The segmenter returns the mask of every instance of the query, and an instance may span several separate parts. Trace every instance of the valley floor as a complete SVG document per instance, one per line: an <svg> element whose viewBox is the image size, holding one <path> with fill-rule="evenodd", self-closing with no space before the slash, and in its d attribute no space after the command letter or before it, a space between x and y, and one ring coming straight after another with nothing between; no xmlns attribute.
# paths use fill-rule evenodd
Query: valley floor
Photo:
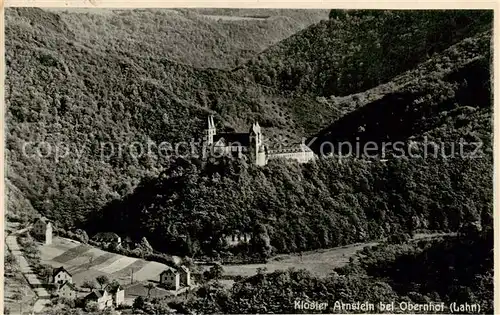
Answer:
<svg viewBox="0 0 500 315"><path fill-rule="evenodd" d="M63 267L71 273L75 284L79 287L87 280L91 280L101 275L105 275L112 280L116 280L124 286L125 292L126 304L132 304L134 299L138 296L148 296L148 291L145 287L148 282L156 285L151 291L149 296L158 297L174 294L157 286L160 274L167 266L157 262L147 261L104 251L95 247L66 238L54 237L52 245L40 245L41 262L54 268ZM246 277L254 275L261 269L270 272L292 268L299 269L305 269L317 276L326 277L336 268L346 265L357 252L368 246L375 246L379 242L368 242L327 249L312 251L299 254L279 255L274 257L265 264L224 265L223 285L231 287L236 276ZM444 234L417 234L414 239L428 238L442 235ZM207 269L211 266L204 265L202 269ZM89 294L83 291L79 295Z"/></svg>
<svg viewBox="0 0 500 315"><path fill-rule="evenodd" d="M266 263L258 264L224 265L224 276L226 285L231 285L234 277L238 276L247 277L257 274L259 268L265 268L267 272L273 272L279 270L285 270L290 268L301 269L305 269L309 271L314 275L322 277L327 277L336 268L342 267L348 263L351 257L354 257L357 252L368 246L370 247L379 244L378 242L366 242L328 249L324 249L306 252L299 254L279 255L274 257ZM413 240L443 236L449 234L441 233L421 233L414 236ZM206 270L210 267L205 266Z"/></svg>

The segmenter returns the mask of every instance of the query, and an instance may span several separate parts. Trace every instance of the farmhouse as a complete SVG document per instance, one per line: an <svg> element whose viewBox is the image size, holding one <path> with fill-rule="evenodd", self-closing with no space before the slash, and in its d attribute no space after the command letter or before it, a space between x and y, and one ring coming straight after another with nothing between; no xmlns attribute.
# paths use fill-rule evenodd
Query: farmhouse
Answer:
<svg viewBox="0 0 500 315"><path fill-rule="evenodd" d="M51 283L59 284L61 285L67 282L72 283L73 283L72 275L63 267L61 265L61 267L54 269L52 274Z"/></svg>
<svg viewBox="0 0 500 315"><path fill-rule="evenodd" d="M118 306L123 304L125 299L125 295L124 290L119 284L115 285L110 284L105 287L105 290L112 296L112 300L113 306L117 307Z"/></svg>
<svg viewBox="0 0 500 315"><path fill-rule="evenodd" d="M117 233L107 232L100 232L95 235L92 239L92 240L108 245L114 244L119 245L121 244L121 237L116 234Z"/></svg>
<svg viewBox="0 0 500 315"><path fill-rule="evenodd" d="M57 294L60 298L61 297L69 299L75 299L76 297L76 292L77 290L73 283L66 281L65 283L60 286L57 290Z"/></svg>
<svg viewBox="0 0 500 315"><path fill-rule="evenodd" d="M264 137L260 126L258 122L254 123L251 127L248 133L217 133L214 121L213 116L209 116L208 121L208 127L205 131L205 154L211 151L212 154L231 156L240 158L247 157L253 163L261 166L267 164L269 160L273 159L294 160L300 163L306 163L314 159L316 156L310 148L303 144L285 147L278 150L269 150L267 146L264 142Z"/></svg>
<svg viewBox="0 0 500 315"><path fill-rule="evenodd" d="M170 290L174 290L176 291L180 289L180 273L176 270L170 267L167 267L167 269L163 271L160 275L160 284L164 286L166 288Z"/></svg>
<svg viewBox="0 0 500 315"><path fill-rule="evenodd" d="M33 226L33 230L32 230L34 237L41 240L45 243L44 244L48 245L52 244L52 235L53 231L52 224L47 218L43 217L41 217L36 220Z"/></svg>
<svg viewBox="0 0 500 315"><path fill-rule="evenodd" d="M92 292L85 297L85 303L94 302L97 304L97 309L101 310L105 308L110 307L113 305L113 297L112 295L108 293L108 291L104 289L105 290L96 290Z"/></svg>
<svg viewBox="0 0 500 315"><path fill-rule="evenodd" d="M160 275L160 284L169 290L173 290L177 291L182 287L191 287L191 273L189 269L185 266L181 266L176 269L169 267L163 271Z"/></svg>

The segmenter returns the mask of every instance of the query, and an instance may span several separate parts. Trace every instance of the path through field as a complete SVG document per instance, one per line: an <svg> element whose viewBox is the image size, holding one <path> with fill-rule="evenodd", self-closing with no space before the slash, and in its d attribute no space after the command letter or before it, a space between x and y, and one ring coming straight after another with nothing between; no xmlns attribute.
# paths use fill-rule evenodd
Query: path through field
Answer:
<svg viewBox="0 0 500 315"><path fill-rule="evenodd" d="M19 265L19 269L26 279L28 283L36 294L38 298L35 303L32 310L36 313L41 312L46 305L49 301L50 295L47 290L43 287L43 283L38 278L31 268L28 262L24 256L17 241L15 233L6 237L6 244L8 248L12 253L17 261Z"/></svg>

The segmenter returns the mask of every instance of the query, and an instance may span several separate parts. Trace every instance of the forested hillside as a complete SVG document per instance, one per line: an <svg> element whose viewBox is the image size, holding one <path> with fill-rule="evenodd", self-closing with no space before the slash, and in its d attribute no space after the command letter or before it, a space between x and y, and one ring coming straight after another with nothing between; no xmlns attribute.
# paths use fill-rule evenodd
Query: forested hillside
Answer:
<svg viewBox="0 0 500 315"><path fill-rule="evenodd" d="M119 156L118 145L128 148L134 142L146 144L149 139L158 145L165 140L173 143L201 137L208 114L215 114L220 128L240 128L246 130L250 121L259 120L263 125L272 124L279 130L286 129L286 118L269 119L262 103L263 92L258 86L232 79L230 72L219 70L204 70L172 61L180 52L162 55L157 51L138 54L134 47L125 47L133 36L140 38L155 35L143 23L157 27L149 18L152 12L120 14L109 16L56 13L24 8L7 10L6 19L6 53L7 72L6 89L8 138L6 143L9 166L8 175L14 185L24 192L36 209L50 216L61 216L61 222L71 225L83 222L88 213L98 210L108 202L130 193L143 176L156 176L168 161L150 156L134 161L129 151ZM221 35L232 48L226 55L241 56L239 47L233 40L247 38L254 33L245 26L249 21L221 25L216 21L210 24L214 32L219 28L227 32L235 28L241 30L230 36ZM114 27L112 22L121 18L131 20L138 19L137 24L145 27L134 32L119 34L122 30L133 31L121 22L122 28ZM31 158L38 143L43 141L51 144L52 154L44 158ZM113 20L101 26L117 36L112 39L101 36L97 39L88 35L106 19ZM279 32L274 23L256 22L254 36L265 36L265 26ZM197 51L196 38L203 41L207 36L185 34L184 44L191 43L190 51ZM69 151L68 157L55 161L55 146L61 144ZM104 161L101 155L104 143L114 145L114 155ZM206 54L207 58L216 63L219 57ZM268 42L280 37L271 32ZM153 43L145 43L143 49L149 49ZM25 142L27 153L22 153ZM308 19L315 20L312 12Z"/></svg>
<svg viewBox="0 0 500 315"><path fill-rule="evenodd" d="M415 69L397 77L386 84L356 95L357 102L351 102L351 107L332 124L310 137L316 139L312 147L319 152L321 143L327 141L336 144L346 141L355 142L357 138L360 143L373 142L380 143L384 142L406 141L410 139L421 139L425 134L430 141L447 142L448 146L462 138L468 142L483 141L486 147L491 147L491 131L492 95L490 87L491 65L490 52L491 34L489 31L466 39L452 46ZM379 92L383 86L384 94ZM333 97L329 102L335 102ZM435 129L440 129L439 134ZM323 153L329 153L327 149Z"/></svg>
<svg viewBox="0 0 500 315"><path fill-rule="evenodd" d="M409 70L461 40L482 31L491 30L492 12L484 11L435 11L425 10L419 11L347 10L332 10L328 21L322 21L272 47L252 60L245 69L252 73L257 82L269 86L277 87L284 91L325 96L342 96L364 91L386 82L405 71Z"/></svg>
<svg viewBox="0 0 500 315"><path fill-rule="evenodd" d="M231 70L226 69L250 56L244 50L256 51L315 20L321 13L311 12L303 18L290 12L266 21L220 21L204 16L211 12L121 12L111 15L65 13L23 8L6 10L6 102L8 179L32 207L68 230L85 227L90 233L102 229L148 238L158 250L207 255L226 250L220 239L233 229L247 230L257 236L256 248L243 248L237 253L247 255L287 252L334 246L383 237L395 232L410 233L417 229L457 230L464 221L478 220L487 225L491 223L492 188L490 62L492 12L479 11L369 12L332 11L330 20L315 24L263 52L245 64ZM252 121L258 120L267 136L281 134L294 139L317 134L324 141L352 140L365 130L368 140L420 140L425 134L436 140L456 142L463 136L484 142L483 155L477 159L443 158L390 160L386 163L354 159L347 160L325 159L304 166L271 164L259 169L244 162L187 160L150 155L135 159L130 152L131 143L188 141L201 136L208 114L215 115L219 129L247 130ZM44 157L31 156L41 140L50 144L53 152ZM70 151L67 156L56 161L54 149L57 144ZM200 29L217 35L212 42ZM265 29L283 26L268 35ZM220 41L221 54L213 49ZM173 29L163 36L162 29ZM125 147L120 155L118 145Z"/></svg>
<svg viewBox="0 0 500 315"><path fill-rule="evenodd" d="M199 68L217 68L230 69L244 62L266 48L312 24L328 18L328 10L264 10L258 9L248 10L208 9L141 9L137 10L123 9L86 10L70 9L49 9L50 12L60 13L56 19L66 25L72 39L101 51L114 50L132 53L139 56L146 56L158 58L165 58Z"/></svg>

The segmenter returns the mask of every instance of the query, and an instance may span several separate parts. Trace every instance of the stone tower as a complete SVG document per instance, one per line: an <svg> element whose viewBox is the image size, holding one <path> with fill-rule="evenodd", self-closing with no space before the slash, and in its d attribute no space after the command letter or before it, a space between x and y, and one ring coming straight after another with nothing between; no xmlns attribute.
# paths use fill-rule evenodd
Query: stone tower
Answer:
<svg viewBox="0 0 500 315"><path fill-rule="evenodd" d="M208 119L208 129L206 130L207 140L207 145L212 145L213 143L213 139L216 134L216 130L213 118L213 116L209 116Z"/></svg>
<svg viewBox="0 0 500 315"><path fill-rule="evenodd" d="M256 165L260 165L261 166L266 164L266 154L264 149L263 140L261 129L261 128L258 123L258 122L253 124L251 129L250 132L250 142L252 145L254 150L253 154L255 159L254 161Z"/></svg>
<svg viewBox="0 0 500 315"><path fill-rule="evenodd" d="M46 226L45 235L45 244L48 245L52 244L52 234L53 232L52 225L49 221Z"/></svg>

